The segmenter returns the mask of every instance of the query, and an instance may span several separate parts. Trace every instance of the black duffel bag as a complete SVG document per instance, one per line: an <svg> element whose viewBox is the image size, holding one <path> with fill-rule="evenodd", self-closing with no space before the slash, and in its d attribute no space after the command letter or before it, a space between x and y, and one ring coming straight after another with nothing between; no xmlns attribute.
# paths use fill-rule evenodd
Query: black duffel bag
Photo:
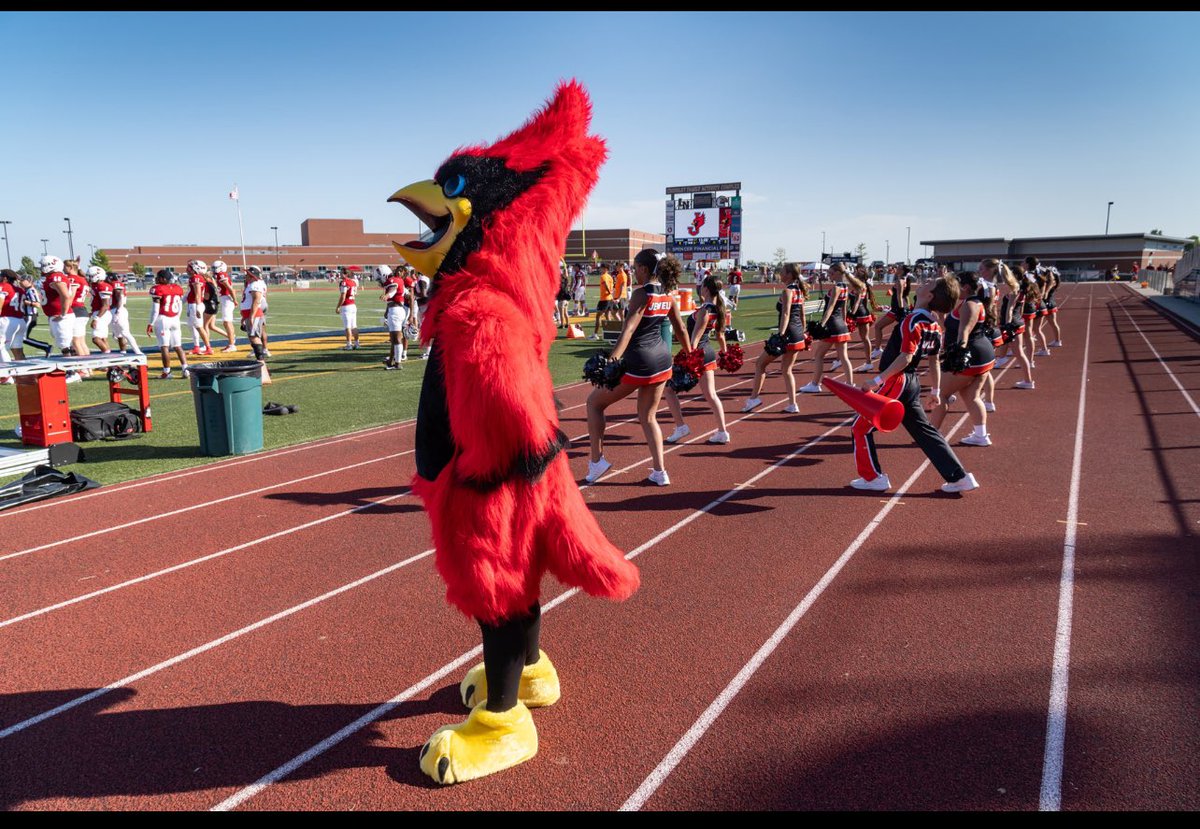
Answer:
<svg viewBox="0 0 1200 829"><path fill-rule="evenodd" d="M143 431L141 420L138 414L128 406L120 403L109 402L72 410L71 415L73 438L74 442L84 442L103 439L125 439Z"/></svg>

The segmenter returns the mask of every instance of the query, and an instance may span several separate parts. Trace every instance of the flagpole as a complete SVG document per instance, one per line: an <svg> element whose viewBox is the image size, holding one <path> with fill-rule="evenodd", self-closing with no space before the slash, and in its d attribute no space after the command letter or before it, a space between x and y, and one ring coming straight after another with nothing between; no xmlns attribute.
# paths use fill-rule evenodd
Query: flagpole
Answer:
<svg viewBox="0 0 1200 829"><path fill-rule="evenodd" d="M240 193L235 181L234 192L236 194L235 201L239 225L239 236L242 254L243 266L243 274L247 274L247 264L244 240L244 235L241 211L240 210Z"/></svg>

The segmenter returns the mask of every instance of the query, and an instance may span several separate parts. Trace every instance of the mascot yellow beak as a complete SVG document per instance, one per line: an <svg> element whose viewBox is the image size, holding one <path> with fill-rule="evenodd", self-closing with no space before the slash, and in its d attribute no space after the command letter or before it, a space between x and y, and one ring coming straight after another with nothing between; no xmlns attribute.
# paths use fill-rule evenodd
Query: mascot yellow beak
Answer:
<svg viewBox="0 0 1200 829"><path fill-rule="evenodd" d="M404 244L393 242L394 248L407 262L419 271L432 279L436 274L455 240L467 224L472 214L472 205L468 199L460 197L449 198L434 180L426 180L409 185L394 193L387 201L397 202L408 208L433 233L430 238Z"/></svg>

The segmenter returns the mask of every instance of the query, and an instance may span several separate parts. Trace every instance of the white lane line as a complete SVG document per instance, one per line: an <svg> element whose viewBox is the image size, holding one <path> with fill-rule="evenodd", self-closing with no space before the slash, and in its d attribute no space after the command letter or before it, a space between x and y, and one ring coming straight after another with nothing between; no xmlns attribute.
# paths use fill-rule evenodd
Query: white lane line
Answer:
<svg viewBox="0 0 1200 829"><path fill-rule="evenodd" d="M126 687L161 671L165 670L250 633L346 592L354 589L432 555L434 549L430 549L361 578L225 635L140 671L115 681L101 688L75 698L56 707L0 730L0 739L6 738L121 688ZM392 496L374 503L383 504L400 496Z"/></svg>
<svg viewBox="0 0 1200 829"><path fill-rule="evenodd" d="M365 428L336 438L319 440L297 446L271 450L242 459L208 464L182 471L163 473L128 483L101 487L70 498L39 503L28 507L0 512L0 519L42 509L67 505L78 501L178 479L206 472L218 472L232 467L264 460L272 460L281 456L323 447L368 436L372 433L385 431L389 429L411 425L416 422L411 420L397 423Z"/></svg>
<svg viewBox="0 0 1200 829"><path fill-rule="evenodd" d="M1056 628L1039 807L1040 811L1058 811L1061 807L1061 790L1067 711L1070 650L1072 626L1074 570L1085 419L1085 412L1092 305L1089 297L1089 304L1079 401L1060 583L1058 614Z"/></svg>
<svg viewBox="0 0 1200 829"><path fill-rule="evenodd" d="M149 581L158 577L228 555L235 552L285 536L368 509L391 500L407 496L411 492L405 491L381 500L362 505L274 533L139 577L8 619L0 622L2 628L104 595L128 587Z"/></svg>
<svg viewBox="0 0 1200 829"><path fill-rule="evenodd" d="M243 788L213 807L212 811L229 811L239 806L343 741L386 715L407 700L428 688L455 670L478 656L482 651L481 646L476 646L353 722L267 774L251 785ZM752 486L767 475L800 455L852 421L849 417L794 450L788 455L722 495L702 508L693 512L626 555L626 559L633 559L743 490ZM551 611L578 593L578 588L573 588L560 595L543 607L543 614Z"/></svg>
<svg viewBox="0 0 1200 829"><path fill-rule="evenodd" d="M372 459L315 473L309 475L208 501L201 502L184 507L116 525L106 527L86 533L0 556L0 562L59 546L92 538L158 520L209 507L255 494L347 471L364 466L390 460L413 453L416 450L407 450Z"/></svg>
<svg viewBox="0 0 1200 829"><path fill-rule="evenodd" d="M811 607L921 475L930 465L930 460L925 460L893 495L771 636L758 650L657 766L620 808L621 811L635 811L640 809L674 770ZM947 442L968 417L964 413L946 435Z"/></svg>
<svg viewBox="0 0 1200 829"><path fill-rule="evenodd" d="M1119 306L1137 331L1167 374L1183 396L1194 413L1200 418L1200 407L1164 360L1126 308L1124 304L1117 302Z"/></svg>

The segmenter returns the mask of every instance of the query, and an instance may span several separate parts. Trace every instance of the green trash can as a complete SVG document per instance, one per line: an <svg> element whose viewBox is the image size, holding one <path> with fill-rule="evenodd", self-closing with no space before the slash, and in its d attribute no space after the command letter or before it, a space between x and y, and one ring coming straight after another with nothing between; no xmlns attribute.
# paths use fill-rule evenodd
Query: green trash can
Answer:
<svg viewBox="0 0 1200 829"><path fill-rule="evenodd" d="M241 360L198 365L191 368L191 385L196 414L201 454L213 457L246 454L262 450L263 444L261 361Z"/></svg>

